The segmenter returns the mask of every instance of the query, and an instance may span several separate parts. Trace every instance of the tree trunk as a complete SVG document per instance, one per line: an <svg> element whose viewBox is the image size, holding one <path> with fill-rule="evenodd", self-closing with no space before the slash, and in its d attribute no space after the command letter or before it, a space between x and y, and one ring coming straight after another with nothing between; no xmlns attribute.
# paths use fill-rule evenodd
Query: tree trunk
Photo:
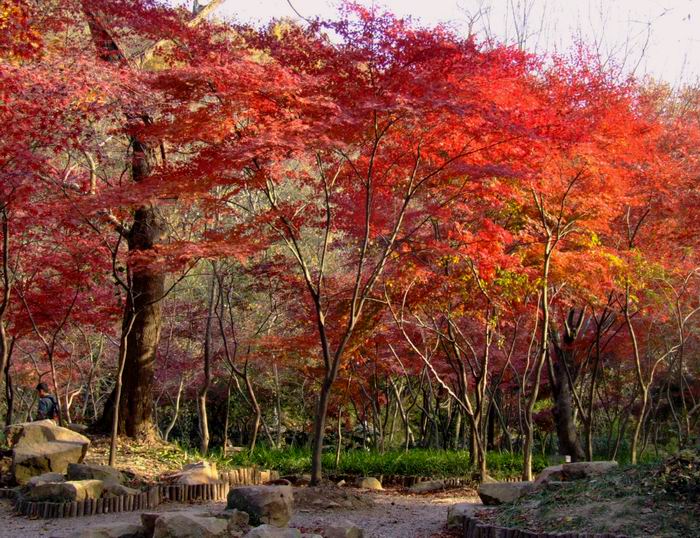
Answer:
<svg viewBox="0 0 700 538"><path fill-rule="evenodd" d="M573 307L568 314L562 339L557 331L552 331L550 336L551 344L554 350L554 355L549 372L550 379L554 400L553 414L559 445L559 451L562 456L571 456L572 461L584 461L586 456L578 436L574 415L573 384L576 379L573 346L584 320L584 312L582 311L577 315Z"/></svg>
<svg viewBox="0 0 700 538"><path fill-rule="evenodd" d="M13 423L14 399L14 388L12 383L11 370L11 365L12 351L16 340L12 339L9 348L8 358L4 369L5 387L7 406L7 408L5 421L6 427Z"/></svg>
<svg viewBox="0 0 700 538"><path fill-rule="evenodd" d="M2 298L0 302L0 373L4 372L9 362L10 346L10 339L7 333L5 315L9 307L11 287L11 281L9 273L9 245L10 241L9 222L9 218L7 205L3 205L0 211L0 232L2 236Z"/></svg>
<svg viewBox="0 0 700 538"><path fill-rule="evenodd" d="M119 352L117 373L114 391L114 401L121 401L123 382L123 378L128 350L128 340L134 328L134 315L128 315L123 321ZM109 465L113 467L115 465L117 448L117 439L119 432L120 419L122 416L120 406L113 406L111 416L110 448L109 457Z"/></svg>
<svg viewBox="0 0 700 538"><path fill-rule="evenodd" d="M207 397L209 389L211 385L211 349L212 323L215 305L214 307L216 284L215 266L212 264L213 271L209 287L208 307L204 343L204 348L203 383L198 395L198 407L200 438L200 451L203 456L206 456L208 452L210 437L207 412Z"/></svg>
<svg viewBox="0 0 700 538"><path fill-rule="evenodd" d="M126 349L121 397L117 397L116 388L106 403L99 427L106 431L113 421L115 403L118 402L118 433L133 437L155 437L155 426L152 419L153 405L153 392L156 352L160 337L161 325L161 308L159 302L163 298L165 276L161 270L136 268L132 271L131 292L123 316L123 327L129 322L132 328L125 343ZM164 222L156 208L150 203L142 206L135 211L133 223L127 235L129 254L151 250L160 242L165 233ZM98 56L103 61L116 65L129 66L126 57L96 14L88 7L87 3L83 3L83 9ZM150 176L155 154L152 147L145 141L135 137L131 141L132 153L131 174L133 182L139 182ZM139 118L128 116L128 121L149 122L148 116L144 115ZM131 324L132 312L135 318Z"/></svg>
<svg viewBox="0 0 700 538"><path fill-rule="evenodd" d="M156 354L161 332L161 307L160 302L164 294L164 274L159 271L135 268L131 280L132 290L125 306L124 317L126 323L132 312L134 317L132 327L125 342L126 352L119 410L118 433L133 438L155 438L155 426L153 422L153 392ZM163 234L164 223L153 206L136 209L134 221L128 239L129 253L140 252L151 249L160 241ZM102 419L103 424L111 423L116 395L114 391L106 403ZM137 153L137 141L133 151ZM134 170L134 178L138 174Z"/></svg>
<svg viewBox="0 0 700 538"><path fill-rule="evenodd" d="M312 447L312 455L311 484L319 484L322 477L322 453L326 419L331 388L333 380L326 378L321 386L314 423L314 435Z"/></svg>
<svg viewBox="0 0 700 538"><path fill-rule="evenodd" d="M184 376L182 376L180 380L177 394L174 406L174 410L173 415L163 435L164 442L168 442L169 436L177 421L179 414L181 398L184 386Z"/></svg>
<svg viewBox="0 0 700 538"><path fill-rule="evenodd" d="M335 468L338 469L340 461L342 446L342 406L339 407L337 422L337 442L335 460Z"/></svg>

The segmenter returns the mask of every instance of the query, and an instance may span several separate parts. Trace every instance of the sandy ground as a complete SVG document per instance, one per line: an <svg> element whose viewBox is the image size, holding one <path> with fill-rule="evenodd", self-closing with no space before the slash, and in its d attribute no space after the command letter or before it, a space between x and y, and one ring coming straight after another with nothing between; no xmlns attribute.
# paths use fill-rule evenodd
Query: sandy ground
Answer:
<svg viewBox="0 0 700 538"><path fill-rule="evenodd" d="M346 508L323 509L302 507L297 509L289 526L300 528L304 533L319 530L326 526L341 524L347 520L364 529L366 538L426 538L443 535L448 505L458 502L479 502L465 491L457 490L436 495L405 495L395 492L366 493L375 500L374 506L350 509ZM75 536L79 529L113 523L140 523L139 512L102 515L71 519L47 520L32 520L14 515L9 501L3 499L0 503L0 538L67 537ZM225 503L214 503L203 505L185 505L169 503L156 508L155 512L180 511L195 513L223 509Z"/></svg>

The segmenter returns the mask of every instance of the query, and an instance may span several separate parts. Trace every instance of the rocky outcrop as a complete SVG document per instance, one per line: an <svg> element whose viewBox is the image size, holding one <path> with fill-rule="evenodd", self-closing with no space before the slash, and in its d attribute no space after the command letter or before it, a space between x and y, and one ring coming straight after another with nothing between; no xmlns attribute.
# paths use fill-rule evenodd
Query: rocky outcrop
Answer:
<svg viewBox="0 0 700 538"><path fill-rule="evenodd" d="M65 474L69 464L82 462L88 449L90 442L88 438L80 434L58 426L51 420L31 422L9 426L6 430L7 440L12 449L12 473L16 482L21 485L26 484L32 477L51 472Z"/></svg>
<svg viewBox="0 0 700 538"><path fill-rule="evenodd" d="M382 490L383 488L381 482L377 478L371 477L365 477L357 479L356 486L363 489L376 490Z"/></svg>
<svg viewBox="0 0 700 538"><path fill-rule="evenodd" d="M292 516L293 502L293 494L291 486L243 486L232 488L229 492L227 500L227 509L236 509L248 513L250 518L250 523L254 525L267 524L282 528L287 525Z"/></svg>
<svg viewBox="0 0 700 538"><path fill-rule="evenodd" d="M478 494L484 505L497 505L501 504L512 503L531 490L533 486L533 482L499 482L497 483L482 483L478 489Z"/></svg>

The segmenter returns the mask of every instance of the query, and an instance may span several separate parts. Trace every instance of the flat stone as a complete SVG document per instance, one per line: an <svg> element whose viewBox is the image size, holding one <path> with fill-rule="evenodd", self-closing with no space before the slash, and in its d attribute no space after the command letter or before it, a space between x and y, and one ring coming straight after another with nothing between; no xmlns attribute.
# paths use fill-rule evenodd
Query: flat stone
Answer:
<svg viewBox="0 0 700 538"><path fill-rule="evenodd" d="M103 496L121 497L119 496L135 495L141 493L141 491L133 488L130 488L121 484L110 482L109 481L104 483L104 491Z"/></svg>
<svg viewBox="0 0 700 538"><path fill-rule="evenodd" d="M106 483L114 483L121 484L126 481L124 475L118 470L112 467L105 465L83 464L72 463L68 465L67 472L68 480L101 480Z"/></svg>
<svg viewBox="0 0 700 538"><path fill-rule="evenodd" d="M35 476L29 479L27 486L31 488L36 486L48 483L56 483L65 482L66 478L60 473L51 472L49 473L45 473L41 475Z"/></svg>
<svg viewBox="0 0 700 538"><path fill-rule="evenodd" d="M589 478L606 474L618 467L618 463L615 461L596 461L592 462L582 462L564 463L562 466L562 480L575 480Z"/></svg>
<svg viewBox="0 0 700 538"><path fill-rule="evenodd" d="M285 527L288 523L292 516L293 504L293 492L291 486L243 486L232 488L229 492L227 499L227 509L235 509L248 513L251 525L270 524L279 527Z"/></svg>
<svg viewBox="0 0 700 538"><path fill-rule="evenodd" d="M356 483L357 487L364 489L375 490L382 490L383 488L381 482L377 478L371 477L364 477L358 479Z"/></svg>
<svg viewBox="0 0 700 538"><path fill-rule="evenodd" d="M499 483L482 483L478 489L478 494L484 505L494 505L505 504L514 502L533 488L533 482L501 482Z"/></svg>
<svg viewBox="0 0 700 538"><path fill-rule="evenodd" d="M334 525L326 527L323 532L325 538L363 538L364 536L363 530L352 523L352 522L345 521Z"/></svg>
<svg viewBox="0 0 700 538"><path fill-rule="evenodd" d="M426 493L440 491L444 490L446 487L444 480L430 480L426 481L418 482L409 487L409 491L413 493Z"/></svg>
<svg viewBox="0 0 700 538"><path fill-rule="evenodd" d="M50 483L44 483L31 488L25 495L26 499L32 501L57 502L65 502L82 501L88 499L97 499L101 497L104 489L104 485L102 481L96 480L86 480L82 481L70 481Z"/></svg>
<svg viewBox="0 0 700 538"><path fill-rule="evenodd" d="M226 537L230 536L226 520L221 518L195 516L182 513L173 512L171 513L163 513L156 519L153 538L209 538Z"/></svg>

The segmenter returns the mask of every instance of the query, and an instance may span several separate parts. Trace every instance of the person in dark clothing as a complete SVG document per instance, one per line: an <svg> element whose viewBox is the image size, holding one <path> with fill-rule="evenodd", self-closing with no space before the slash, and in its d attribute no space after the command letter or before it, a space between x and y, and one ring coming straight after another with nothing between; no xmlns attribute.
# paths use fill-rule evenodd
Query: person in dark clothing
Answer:
<svg viewBox="0 0 700 538"><path fill-rule="evenodd" d="M58 420L58 403L55 397L49 393L49 389L47 383L41 382L36 387L39 397L38 410L36 420L43 420L47 419Z"/></svg>

